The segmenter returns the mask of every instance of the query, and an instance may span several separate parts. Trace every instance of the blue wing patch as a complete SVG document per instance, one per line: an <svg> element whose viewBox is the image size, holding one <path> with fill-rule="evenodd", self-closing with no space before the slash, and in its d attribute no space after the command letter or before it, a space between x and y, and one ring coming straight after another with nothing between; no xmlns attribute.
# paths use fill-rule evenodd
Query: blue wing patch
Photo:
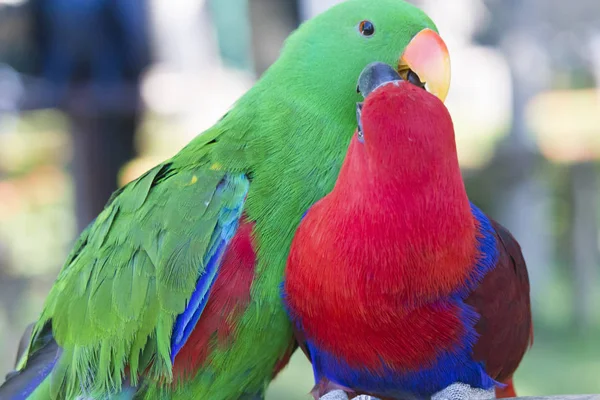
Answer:
<svg viewBox="0 0 600 400"><path fill-rule="evenodd" d="M227 175L217 187L216 192L225 190L232 185L244 185L244 192L238 203L230 207L223 207L220 211L216 226L211 238L209 247L205 255L203 264L205 267L203 273L199 278L195 290L189 300L185 310L177 318L173 330L171 340L171 361L173 362L176 356L185 344L200 318L208 300L210 292L218 272L226 248L236 232L242 212L249 185L249 181L245 175L239 175L233 176Z"/></svg>

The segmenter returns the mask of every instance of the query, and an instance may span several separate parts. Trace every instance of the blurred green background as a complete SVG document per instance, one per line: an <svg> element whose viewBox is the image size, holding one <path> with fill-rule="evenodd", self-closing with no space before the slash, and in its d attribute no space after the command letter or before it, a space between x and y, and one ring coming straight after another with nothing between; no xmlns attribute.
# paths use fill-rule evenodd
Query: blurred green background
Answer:
<svg viewBox="0 0 600 400"><path fill-rule="evenodd" d="M284 39L299 23L338 2L334 0L130 0L90 0L82 3L65 0L0 0L0 377L12 368L17 343L26 325L35 320L58 271L77 234L99 212L111 192L175 152L218 119L276 58ZM521 243L530 271L536 340L515 377L519 395L600 393L600 266L598 161L600 150L600 3L596 0L559 1L555 0L414 0L432 16L449 47L453 64L453 84L447 103L455 121L460 158L470 197L484 210L510 229ZM295 354L289 367L273 382L267 399L308 399L313 375L302 353Z"/></svg>

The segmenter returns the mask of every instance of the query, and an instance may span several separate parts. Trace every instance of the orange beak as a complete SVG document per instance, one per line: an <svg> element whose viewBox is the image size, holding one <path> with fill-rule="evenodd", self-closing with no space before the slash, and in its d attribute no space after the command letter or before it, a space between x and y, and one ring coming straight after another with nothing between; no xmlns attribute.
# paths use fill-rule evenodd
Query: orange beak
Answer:
<svg viewBox="0 0 600 400"><path fill-rule="evenodd" d="M450 86L451 74L450 59L448 49L445 43L439 35L434 31L430 29L424 29L413 38L408 45L399 61L398 70L403 79L406 79L409 69L418 75L422 82L426 84L426 89L440 99L445 102Z"/></svg>

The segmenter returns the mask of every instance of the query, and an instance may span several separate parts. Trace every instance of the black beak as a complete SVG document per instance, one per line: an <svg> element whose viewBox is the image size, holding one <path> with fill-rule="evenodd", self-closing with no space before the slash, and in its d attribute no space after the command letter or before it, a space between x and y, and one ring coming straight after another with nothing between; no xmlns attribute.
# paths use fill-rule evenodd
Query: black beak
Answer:
<svg viewBox="0 0 600 400"><path fill-rule="evenodd" d="M365 98L379 87L388 83L396 81L401 81L402 79L398 72L387 64L379 62L375 62L366 66L361 73L358 79L357 90ZM362 141L364 137L363 136L362 122L361 118L363 103L357 103L356 113L358 126L358 138Z"/></svg>
<svg viewBox="0 0 600 400"><path fill-rule="evenodd" d="M357 103L356 111L356 115L358 127L358 138L361 142L364 140L362 122L361 116L362 112L363 103Z"/></svg>
<svg viewBox="0 0 600 400"><path fill-rule="evenodd" d="M366 66L361 73L358 79L357 92L361 94L365 98L371 93L379 87L387 83L395 81L401 81L402 79L398 72L393 68L387 64L379 62L375 62Z"/></svg>

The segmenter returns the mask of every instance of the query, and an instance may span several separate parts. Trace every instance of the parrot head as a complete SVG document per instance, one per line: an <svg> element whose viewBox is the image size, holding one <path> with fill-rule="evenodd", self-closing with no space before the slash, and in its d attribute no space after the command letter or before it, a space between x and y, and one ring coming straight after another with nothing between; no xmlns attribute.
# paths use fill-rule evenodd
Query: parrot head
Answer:
<svg viewBox="0 0 600 400"><path fill-rule="evenodd" d="M256 136L244 146L249 156L232 158L230 148L223 152L223 160L238 168L247 168L240 163L247 160L252 164L253 186L256 193L269 193L281 202L284 198L292 211L283 211L272 218L297 218L334 186L356 126L355 104L363 99L357 89L357 79L365 67L374 62L382 62L397 73L405 81L424 88L434 97L445 100L450 84L450 64L448 50L431 19L420 9L403 0L347 0L302 24L287 40L277 61L272 65L223 122L225 129L229 122L236 124L243 120L243 125L230 130L244 132L256 125Z"/></svg>
<svg viewBox="0 0 600 400"><path fill-rule="evenodd" d="M440 99L429 93L417 84L405 81L396 70L386 64L376 62L367 66L360 75L358 82L358 90L365 98L364 102L357 104L356 113L358 126L356 140L364 146L367 157L376 167L394 170L396 175L402 175L403 170L413 174L417 171L431 171L437 167L458 169L454 131L450 114Z"/></svg>
<svg viewBox="0 0 600 400"><path fill-rule="evenodd" d="M350 89L365 66L376 61L384 62L396 70L404 80L424 87L444 102L450 86L450 61L447 47L437 32L436 26L422 10L402 0L348 0L306 22L287 40L278 64L284 66L289 75L286 81L293 85L299 85L303 91L312 93L325 104L346 107Z"/></svg>

